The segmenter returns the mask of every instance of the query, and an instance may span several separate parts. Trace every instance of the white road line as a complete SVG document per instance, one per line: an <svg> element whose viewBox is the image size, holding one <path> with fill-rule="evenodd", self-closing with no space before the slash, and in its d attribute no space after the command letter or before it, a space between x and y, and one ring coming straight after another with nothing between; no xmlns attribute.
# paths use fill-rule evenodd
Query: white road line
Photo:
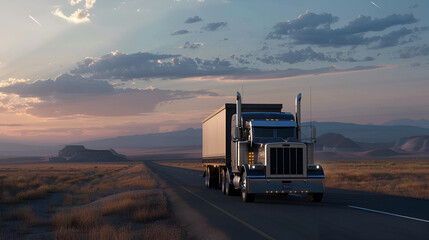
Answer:
<svg viewBox="0 0 429 240"><path fill-rule="evenodd" d="M289 195L299 197L303 197L301 195L292 193L289 193Z"/></svg>
<svg viewBox="0 0 429 240"><path fill-rule="evenodd" d="M363 210L378 213L389 215L393 216L400 217L413 220L429 223L429 220L422 219L406 216L392 213L380 211L371 209L365 208L354 206L348 205L348 207Z"/></svg>

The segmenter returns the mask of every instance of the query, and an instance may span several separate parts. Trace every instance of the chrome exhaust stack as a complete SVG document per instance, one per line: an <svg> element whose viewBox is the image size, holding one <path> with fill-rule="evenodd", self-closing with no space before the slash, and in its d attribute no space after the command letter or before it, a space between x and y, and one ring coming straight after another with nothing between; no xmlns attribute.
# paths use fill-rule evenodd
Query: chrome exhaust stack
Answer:
<svg viewBox="0 0 429 240"><path fill-rule="evenodd" d="M237 90L236 107L236 121L235 132L235 136L237 140L241 140L241 135L242 123L241 118L242 120L241 111L241 95Z"/></svg>
<svg viewBox="0 0 429 240"><path fill-rule="evenodd" d="M295 119L297 125L296 132L296 136L299 143L301 140L301 97L302 99L301 93L299 93L296 98L295 101L295 110L296 114Z"/></svg>

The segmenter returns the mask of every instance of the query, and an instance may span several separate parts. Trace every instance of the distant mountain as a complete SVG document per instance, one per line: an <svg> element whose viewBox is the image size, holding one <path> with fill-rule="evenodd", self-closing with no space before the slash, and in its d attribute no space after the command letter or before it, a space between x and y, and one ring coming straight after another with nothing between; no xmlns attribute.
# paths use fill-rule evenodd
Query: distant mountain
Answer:
<svg viewBox="0 0 429 240"><path fill-rule="evenodd" d="M317 151L318 150L340 151L357 151L361 150L361 148L357 143L352 140L348 138L345 138L343 135L335 133L328 133L322 135L317 138L317 141L315 146Z"/></svg>
<svg viewBox="0 0 429 240"><path fill-rule="evenodd" d="M49 155L54 154L61 148L58 146L42 146L28 145L15 143L1 142L0 143L0 157L19 156L32 156Z"/></svg>
<svg viewBox="0 0 429 240"><path fill-rule="evenodd" d="M405 137L417 136L422 135L429 135L429 129L425 128L410 126L391 126L369 125L365 125L349 123L333 122L313 122L312 125L316 127L317 131L317 137L327 133L337 133L356 142L394 142L399 139ZM310 123L304 123L303 126L308 126Z"/></svg>
<svg viewBox="0 0 429 240"><path fill-rule="evenodd" d="M366 156L371 157L392 157L404 155L404 153L399 153L391 149L387 148L385 149L379 149L371 150L365 153Z"/></svg>
<svg viewBox="0 0 429 240"><path fill-rule="evenodd" d="M418 136L402 138L397 141L394 147L394 149L395 149L406 152L413 153L429 153L429 136L427 135L425 136Z"/></svg>
<svg viewBox="0 0 429 240"><path fill-rule="evenodd" d="M83 142L77 143L80 145L84 145L89 148L98 149L123 148L153 148L168 147L189 146L202 145L202 129L196 129L190 128L182 131L167 132L165 133L156 133L141 135L119 136L119 137L97 140Z"/></svg>
<svg viewBox="0 0 429 240"><path fill-rule="evenodd" d="M396 126L405 125L419 127L424 128L428 128L429 130L429 120L424 119L416 120L409 119L403 118L405 119L398 119L389 121L382 124L382 125L387 126Z"/></svg>
<svg viewBox="0 0 429 240"><path fill-rule="evenodd" d="M95 150L87 149L81 145L66 145L63 149L59 151L58 156L49 158L49 162L117 162L128 161L125 155L118 154L114 149L106 150Z"/></svg>

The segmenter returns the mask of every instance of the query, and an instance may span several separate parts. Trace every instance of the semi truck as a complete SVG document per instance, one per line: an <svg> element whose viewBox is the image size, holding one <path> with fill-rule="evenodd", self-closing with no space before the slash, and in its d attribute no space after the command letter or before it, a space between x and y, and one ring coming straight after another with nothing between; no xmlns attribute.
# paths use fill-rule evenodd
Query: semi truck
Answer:
<svg viewBox="0 0 429 240"><path fill-rule="evenodd" d="M272 195L307 194L310 202L320 202L323 196L325 175L322 166L314 163L315 128L310 129L310 137L302 138L301 109L301 94L299 93L295 100L295 114L287 112L282 112L282 104L242 104L242 97L237 91L236 103L226 103L203 121L202 126L203 131L202 162L205 170L203 176L206 187L220 189L224 195L241 195L244 202L253 202L256 194Z"/></svg>

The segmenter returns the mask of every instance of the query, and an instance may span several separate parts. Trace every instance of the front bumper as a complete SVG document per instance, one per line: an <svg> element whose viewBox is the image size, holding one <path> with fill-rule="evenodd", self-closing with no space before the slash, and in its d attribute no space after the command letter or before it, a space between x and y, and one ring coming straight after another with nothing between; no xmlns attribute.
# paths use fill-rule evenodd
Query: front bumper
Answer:
<svg viewBox="0 0 429 240"><path fill-rule="evenodd" d="M314 179L309 178L305 179L270 179L262 178L264 179L252 178L247 178L246 187L249 193L284 193L282 194L289 193L324 193L324 188L323 179L318 179L314 178Z"/></svg>

